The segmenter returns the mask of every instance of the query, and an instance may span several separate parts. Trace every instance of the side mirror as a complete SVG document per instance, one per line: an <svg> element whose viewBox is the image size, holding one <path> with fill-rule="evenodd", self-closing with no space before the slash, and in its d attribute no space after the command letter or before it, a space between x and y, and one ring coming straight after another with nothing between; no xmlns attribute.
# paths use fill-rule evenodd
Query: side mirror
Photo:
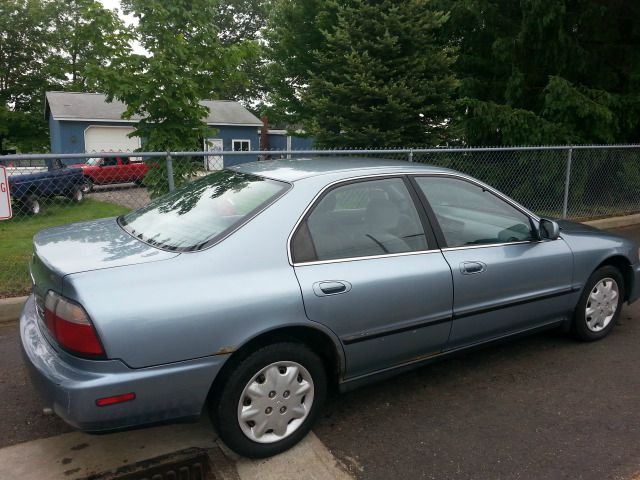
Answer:
<svg viewBox="0 0 640 480"><path fill-rule="evenodd" d="M541 239L555 240L559 238L560 232L560 228L557 222L548 219L542 218L539 224L539 231Z"/></svg>

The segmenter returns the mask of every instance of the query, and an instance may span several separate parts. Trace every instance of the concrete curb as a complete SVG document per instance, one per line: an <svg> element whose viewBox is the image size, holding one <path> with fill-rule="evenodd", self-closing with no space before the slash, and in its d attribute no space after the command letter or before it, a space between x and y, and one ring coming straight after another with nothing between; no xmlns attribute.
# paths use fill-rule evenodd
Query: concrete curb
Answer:
<svg viewBox="0 0 640 480"><path fill-rule="evenodd" d="M612 217L589 221L583 222L582 223L601 229L606 229L619 228L639 224L640 222L640 214L633 214L631 215L622 216L616 217Z"/></svg>
<svg viewBox="0 0 640 480"><path fill-rule="evenodd" d="M148 428L101 435L91 435L80 432L74 432L14 445L0 449L0 462L3 478L15 478L45 480L101 478L114 478L110 475L123 468L192 448L201 449L208 453L211 472L216 480L355 480L346 468L312 432L290 450L271 458L256 460L245 459L227 451L217 440L217 434L211 427L207 419L203 418L198 424L180 424Z"/></svg>
<svg viewBox="0 0 640 480"><path fill-rule="evenodd" d="M106 472L116 468L179 451L188 447L197 447L205 449L213 449L217 438L205 420L196 425L184 424L158 427L104 435L91 435L79 432L74 432L15 445L0 449L0 463L2 471L2 478L16 478L40 480L79 479Z"/></svg>
<svg viewBox="0 0 640 480"><path fill-rule="evenodd" d="M9 324L16 322L18 320L23 307L28 297L24 296L25 297L15 297L3 299L0 299L0 325Z"/></svg>
<svg viewBox="0 0 640 480"><path fill-rule="evenodd" d="M16 322L19 318L20 313L27 297L16 297L12 298L0 299L0 325L10 324ZM600 229L606 229L619 228L633 225L640 224L640 214L633 214L631 215L605 218L596 220L581 222Z"/></svg>

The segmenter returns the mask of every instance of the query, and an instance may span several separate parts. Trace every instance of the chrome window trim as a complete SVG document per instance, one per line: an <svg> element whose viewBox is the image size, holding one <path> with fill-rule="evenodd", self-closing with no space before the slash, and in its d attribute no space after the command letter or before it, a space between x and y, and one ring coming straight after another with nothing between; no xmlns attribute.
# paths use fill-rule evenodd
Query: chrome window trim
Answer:
<svg viewBox="0 0 640 480"><path fill-rule="evenodd" d="M483 248L503 246L540 243L547 241L548 240L524 240L526 241L508 242L487 244L471 245L455 247L446 247L441 249L442 252L462 250L471 249Z"/></svg>
<svg viewBox="0 0 640 480"><path fill-rule="evenodd" d="M402 178L410 174L410 172L394 172L390 173L380 173L357 176L347 178L343 178L332 182L324 186L312 199L296 222L287 239L287 255L290 266L316 265L320 264L342 262L366 259L371 259L398 256L413 254L418 254L436 252L441 250L429 250L414 252L406 252L394 254L390 254L362 257L353 257L341 259L322 260L311 262L307 262L293 263L291 243L294 235L303 219L304 219L311 208L322 195L328 190L335 186L343 183L348 184L356 180L362 180L380 178ZM418 205L415 210L418 210Z"/></svg>
<svg viewBox="0 0 640 480"><path fill-rule="evenodd" d="M340 258L328 260L322 260L310 262L302 262L293 264L293 266L299 267L316 265L338 263L357 261L364 260L377 259L415 255L438 253L442 251L438 249L433 249L429 250L424 250L398 253L367 256L354 257Z"/></svg>

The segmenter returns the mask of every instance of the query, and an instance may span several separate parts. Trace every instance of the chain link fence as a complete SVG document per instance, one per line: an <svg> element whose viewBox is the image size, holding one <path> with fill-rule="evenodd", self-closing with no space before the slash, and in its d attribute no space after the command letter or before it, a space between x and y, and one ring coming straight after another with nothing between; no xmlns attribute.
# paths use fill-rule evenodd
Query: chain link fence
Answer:
<svg viewBox="0 0 640 480"><path fill-rule="evenodd" d="M497 148L366 150L341 150L238 152L97 152L82 154L46 154L8 155L0 158L0 166L4 166L7 172L13 215L12 219L0 221L0 298L25 294L30 288L27 268L33 235L41 229L62 224L119 215L144 205L153 197L228 165L282 158L330 157L391 159L429 164L453 169L469 174L493 186L542 216L585 220L640 212L640 146L620 145L616 146L576 146Z"/></svg>

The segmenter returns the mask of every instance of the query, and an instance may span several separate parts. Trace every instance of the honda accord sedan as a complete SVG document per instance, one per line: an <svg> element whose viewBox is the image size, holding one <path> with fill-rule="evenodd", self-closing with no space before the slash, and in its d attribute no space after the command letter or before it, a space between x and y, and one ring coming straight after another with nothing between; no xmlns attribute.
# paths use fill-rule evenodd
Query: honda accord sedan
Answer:
<svg viewBox="0 0 640 480"><path fill-rule="evenodd" d="M559 327L585 341L600 340L611 332L624 302L634 302L640 294L638 246L630 240L578 224L541 218L486 184L455 171L411 163L362 159L304 159L256 162L213 173L121 217L51 228L36 234L30 269L34 288L21 316L21 342L34 382L52 409L72 426L93 433L179 419L197 419L207 407L223 441L236 452L249 457L265 457L289 449L309 431L330 389L346 390L469 348L529 332Z"/></svg>

